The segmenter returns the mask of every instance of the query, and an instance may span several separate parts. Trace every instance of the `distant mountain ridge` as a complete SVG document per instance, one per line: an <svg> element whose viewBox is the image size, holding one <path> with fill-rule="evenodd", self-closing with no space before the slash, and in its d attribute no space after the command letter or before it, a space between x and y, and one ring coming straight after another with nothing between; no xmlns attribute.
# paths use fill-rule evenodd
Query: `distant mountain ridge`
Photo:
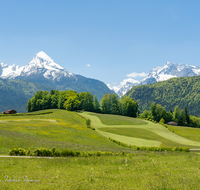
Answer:
<svg viewBox="0 0 200 190"><path fill-rule="evenodd" d="M36 55L31 61L28 65L20 67L21 66L11 65L6 65L2 63L0 63L0 78L7 79L24 79L44 85L53 89L62 90L75 90L78 92L84 92L88 91L97 96L99 100L102 98L105 93L115 93L107 87L107 85L100 81L95 79L86 78L86 77L80 75L76 75L69 72L65 69L56 63L47 54L42 51L36 54Z"/></svg>
<svg viewBox="0 0 200 190"><path fill-rule="evenodd" d="M136 81L135 79L132 83L131 79L126 79L124 80L124 84L120 86L120 88L113 87L115 88L108 86L112 89L120 96L124 95L125 94L134 86L140 85L151 84L156 82L168 80L168 79L176 77L183 77L200 75L200 67L198 66L192 66L184 64L176 64L171 62L167 62L163 67L157 67L152 69L149 73L147 77L140 81Z"/></svg>

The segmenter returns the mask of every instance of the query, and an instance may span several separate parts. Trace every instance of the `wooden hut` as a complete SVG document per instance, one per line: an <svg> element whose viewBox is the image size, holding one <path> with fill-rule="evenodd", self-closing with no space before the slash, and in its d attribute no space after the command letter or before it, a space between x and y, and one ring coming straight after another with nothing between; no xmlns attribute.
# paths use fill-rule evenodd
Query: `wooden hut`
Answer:
<svg viewBox="0 0 200 190"><path fill-rule="evenodd" d="M18 112L12 109L11 109L9 110L8 110L2 113L5 114L16 114Z"/></svg>

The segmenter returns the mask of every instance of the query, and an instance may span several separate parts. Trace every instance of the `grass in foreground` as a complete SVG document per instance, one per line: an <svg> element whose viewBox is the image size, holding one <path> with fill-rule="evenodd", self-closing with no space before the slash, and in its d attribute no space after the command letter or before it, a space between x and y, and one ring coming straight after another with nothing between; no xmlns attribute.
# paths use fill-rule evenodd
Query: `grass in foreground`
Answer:
<svg viewBox="0 0 200 190"><path fill-rule="evenodd" d="M199 190L200 174L200 162L199 155L192 153L154 153L152 152L148 154L144 153L126 156L108 156L82 158L75 157L46 159L44 158L0 158L0 185L2 189L18 189L22 190L27 189L74 189L72 190L81 189L141 189L139 190L148 189L192 189ZM8 180L19 180L18 182L10 181ZM34 180L31 182L26 180Z"/></svg>

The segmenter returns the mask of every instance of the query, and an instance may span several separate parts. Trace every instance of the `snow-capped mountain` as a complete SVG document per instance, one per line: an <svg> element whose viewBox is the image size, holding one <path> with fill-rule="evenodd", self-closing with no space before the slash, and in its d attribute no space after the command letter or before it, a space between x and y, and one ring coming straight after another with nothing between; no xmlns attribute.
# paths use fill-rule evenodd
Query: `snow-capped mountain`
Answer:
<svg viewBox="0 0 200 190"><path fill-rule="evenodd" d="M32 77L36 75L41 77L42 76L47 79L53 80L53 81L57 80L58 81L63 77L76 77L71 73L70 73L65 69L53 61L47 54L42 51L36 54L36 55L28 65L20 67L21 66L15 66L15 64L11 66L7 65L4 65L2 62L0 65L0 77L6 79L27 78L25 79Z"/></svg>
<svg viewBox="0 0 200 190"><path fill-rule="evenodd" d="M144 78L141 82L140 80L140 85L153 83L156 82L167 80L174 77L183 77L200 75L200 67L198 66L193 66L182 64L176 64L171 62L167 62L163 67L157 67L152 69L146 78Z"/></svg>
<svg viewBox="0 0 200 190"><path fill-rule="evenodd" d="M0 78L7 79L24 79L35 82L41 84L42 84L53 89L62 90L75 90L78 92L85 92L89 91L90 92L94 95L98 95L97 96L100 101L104 94L109 93L113 93L104 83L98 80L87 78L83 76L79 75L76 75L69 72L65 69L56 63L47 54L42 51L36 54L36 55L31 61L28 65L20 67L21 66L15 66L15 64L10 66L2 63L0 63Z"/></svg>
<svg viewBox="0 0 200 190"><path fill-rule="evenodd" d="M113 90L120 96L121 96L125 94L134 86L138 85L142 85L149 84L161 81L167 80L174 77L183 77L200 75L200 67L198 66L193 66L182 64L176 64L171 62L167 62L163 67L157 67L152 69L149 73L147 77L140 81L137 81L133 79L131 81L131 78L123 80L123 82L121 82L119 86L110 87L112 86L108 85L109 88Z"/></svg>
<svg viewBox="0 0 200 190"><path fill-rule="evenodd" d="M131 79L133 78L127 78L129 79L124 79L122 82L121 81L119 86L111 86L110 84L106 85L112 90L120 96L118 97L120 97L126 94L126 92L132 88L134 86L138 85L139 83L139 81L137 80Z"/></svg>

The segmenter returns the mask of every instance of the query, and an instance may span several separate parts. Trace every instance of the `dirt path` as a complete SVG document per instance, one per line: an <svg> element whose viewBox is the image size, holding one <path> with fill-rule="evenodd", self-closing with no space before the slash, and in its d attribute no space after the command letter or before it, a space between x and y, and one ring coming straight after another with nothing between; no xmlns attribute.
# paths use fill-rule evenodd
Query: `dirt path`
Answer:
<svg viewBox="0 0 200 190"><path fill-rule="evenodd" d="M0 155L0 158L44 158L53 159L56 157L47 157L39 156L41 157L37 156L14 156L4 155Z"/></svg>

